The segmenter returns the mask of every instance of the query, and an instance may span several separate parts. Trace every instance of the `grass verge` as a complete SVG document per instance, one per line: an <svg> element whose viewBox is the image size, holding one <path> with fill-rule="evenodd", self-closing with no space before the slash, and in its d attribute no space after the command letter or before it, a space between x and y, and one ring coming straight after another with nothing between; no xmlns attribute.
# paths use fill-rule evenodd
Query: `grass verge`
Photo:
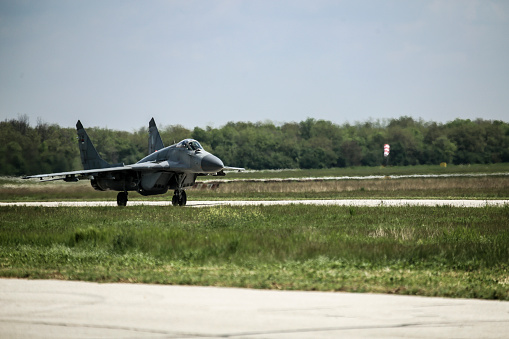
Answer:
<svg viewBox="0 0 509 339"><path fill-rule="evenodd" d="M509 176L487 176L489 177L430 178L373 179L361 180L338 180L298 182L287 181L283 182L233 182L221 183L217 189L188 189L188 200L230 200L234 199L249 200L300 199L311 199L388 198L431 198L452 199L457 198L480 199L509 199ZM0 201L49 201L104 200L115 201L117 192L111 191L95 191L88 180L75 183L55 182L37 183L24 181L20 183L14 180L9 183L0 184ZM161 195L147 197L131 191L129 195L129 200L171 200L172 192Z"/></svg>
<svg viewBox="0 0 509 339"><path fill-rule="evenodd" d="M245 287L256 288L367 292L509 300L509 224L509 207L464 208L442 207L356 207L292 205L284 206L216 207L200 209L155 207L102 207L84 208L0 207L0 277L49 278L106 282L132 282Z"/></svg>

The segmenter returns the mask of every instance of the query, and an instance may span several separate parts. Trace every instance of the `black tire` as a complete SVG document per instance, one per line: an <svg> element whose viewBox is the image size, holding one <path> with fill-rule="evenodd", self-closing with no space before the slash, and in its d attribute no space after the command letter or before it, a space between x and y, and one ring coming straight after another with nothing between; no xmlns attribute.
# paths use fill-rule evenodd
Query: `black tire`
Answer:
<svg viewBox="0 0 509 339"><path fill-rule="evenodd" d="M177 194L175 193L172 198L172 205L175 206L179 205L179 198Z"/></svg>
<svg viewBox="0 0 509 339"><path fill-rule="evenodd" d="M187 202L187 195L185 191L182 191L178 203L181 206L185 206Z"/></svg>
<svg viewBox="0 0 509 339"><path fill-rule="evenodd" d="M128 197L126 192L119 192L117 196L117 205L120 206L125 206L127 205Z"/></svg>

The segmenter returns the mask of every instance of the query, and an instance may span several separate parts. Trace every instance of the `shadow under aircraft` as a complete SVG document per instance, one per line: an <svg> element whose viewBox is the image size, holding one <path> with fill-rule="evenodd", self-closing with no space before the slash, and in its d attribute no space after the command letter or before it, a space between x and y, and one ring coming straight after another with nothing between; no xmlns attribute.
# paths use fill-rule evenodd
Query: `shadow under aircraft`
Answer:
<svg viewBox="0 0 509 339"><path fill-rule="evenodd" d="M197 177L203 175L210 175L225 176L224 170L234 170L241 171L245 169L225 166L219 158L203 149L199 142L193 139L185 139L176 144L165 147L153 118L149 121L149 155L132 165L116 164L110 164L101 158L79 120L76 125L81 159L84 170L26 176L24 179L35 178L54 180L63 180L67 182L76 182L82 179L89 179L93 188L100 191L110 190L119 191L117 198L118 207L127 205L129 191L135 191L145 196L160 194L164 194L169 190L174 190L172 201L173 206L186 206L187 196L185 188L193 185Z"/></svg>

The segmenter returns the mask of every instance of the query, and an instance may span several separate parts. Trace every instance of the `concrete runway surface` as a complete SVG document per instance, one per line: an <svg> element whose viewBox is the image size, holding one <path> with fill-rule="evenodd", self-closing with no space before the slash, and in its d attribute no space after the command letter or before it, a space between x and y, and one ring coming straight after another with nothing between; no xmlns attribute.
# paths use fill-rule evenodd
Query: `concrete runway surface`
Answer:
<svg viewBox="0 0 509 339"><path fill-rule="evenodd" d="M475 207L500 206L509 205L509 200L447 200L425 199L344 199L340 200L290 200L258 201L222 201L218 200L212 201L187 201L187 207L204 207L226 205L238 206L257 205L283 205L296 204L319 205L358 206L374 207L383 206L441 206L464 207ZM116 201L79 201L75 202L69 201L64 201L60 202L0 202L0 206L30 206L53 207L84 207L107 206L117 206ZM127 206L138 206L142 205L153 206L171 206L171 201L140 201L134 200L128 202Z"/></svg>
<svg viewBox="0 0 509 339"><path fill-rule="evenodd" d="M151 285L135 284L103 284L67 281L0 279L0 338L335 338L339 337L364 338L507 338L509 333L509 302L346 293L284 291L205 287Z"/></svg>

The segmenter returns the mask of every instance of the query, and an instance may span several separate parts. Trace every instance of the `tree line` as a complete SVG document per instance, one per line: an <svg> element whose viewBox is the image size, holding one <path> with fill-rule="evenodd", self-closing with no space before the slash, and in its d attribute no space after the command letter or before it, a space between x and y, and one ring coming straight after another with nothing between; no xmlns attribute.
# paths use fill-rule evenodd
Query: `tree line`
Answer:
<svg viewBox="0 0 509 339"><path fill-rule="evenodd" d="M190 137L199 141L205 149L221 158L226 165L252 169L309 168L321 168L359 166L379 166L384 162L383 147L386 143L391 145L389 165L438 164L442 162L457 164L468 164L509 162L509 124L502 121L457 119L446 123L429 122L404 116L396 119L371 121L339 125L328 121L309 118L300 122L293 122L276 125L272 122L230 122L219 128L212 127L187 129L179 125L163 126L159 128L163 141L168 145ZM82 168L75 129L45 123L39 120L35 126L31 126L26 115L0 122L0 175L23 175L78 170ZM143 127L133 132L119 131L96 127L86 128L100 155L111 163L134 163L146 155L148 150L148 127Z"/></svg>

